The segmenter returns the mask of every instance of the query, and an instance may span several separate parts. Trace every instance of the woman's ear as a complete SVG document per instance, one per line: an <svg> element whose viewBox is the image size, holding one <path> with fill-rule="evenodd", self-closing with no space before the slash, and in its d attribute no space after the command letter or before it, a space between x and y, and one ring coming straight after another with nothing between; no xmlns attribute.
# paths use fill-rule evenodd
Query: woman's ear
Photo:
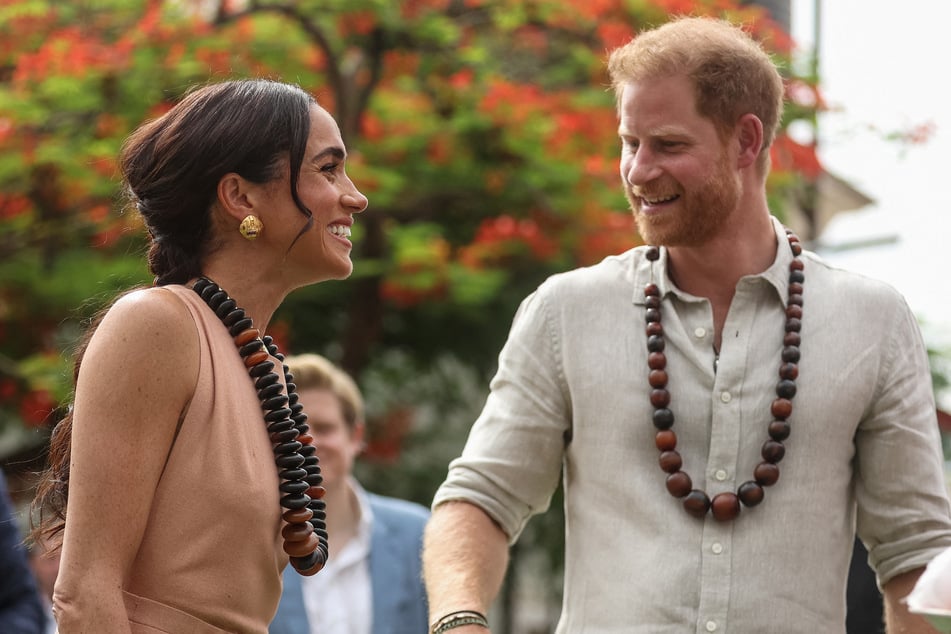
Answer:
<svg viewBox="0 0 951 634"><path fill-rule="evenodd" d="M747 113L738 120L735 131L739 152L736 165L740 168L755 166L763 144L763 126L761 121L755 114Z"/></svg>
<svg viewBox="0 0 951 634"><path fill-rule="evenodd" d="M252 191L256 186L236 173L228 173L219 180L217 191L217 200L222 210L239 222L249 215L255 214L255 197Z"/></svg>

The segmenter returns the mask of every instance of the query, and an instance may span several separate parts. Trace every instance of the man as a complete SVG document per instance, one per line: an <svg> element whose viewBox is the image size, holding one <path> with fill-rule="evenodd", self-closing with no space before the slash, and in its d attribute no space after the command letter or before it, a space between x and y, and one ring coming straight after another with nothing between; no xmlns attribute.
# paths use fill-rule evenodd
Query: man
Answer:
<svg viewBox="0 0 951 634"><path fill-rule="evenodd" d="M717 20L687 17L642 34L610 56L609 69L618 99L622 182L646 246L546 281L518 310L483 412L433 502L424 548L424 571L434 632L485 633L485 613L497 593L507 564L507 549L532 515L545 510L561 475L565 489L566 559L563 609L557 632L677 633L689 632L806 633L844 632L846 575L856 529L884 588L890 631L931 631L900 604L924 565L951 542L951 528L927 358L915 320L901 296L883 284L831 268L801 246L769 213L765 190L770 147L781 117L783 82L765 52L738 28Z"/></svg>
<svg viewBox="0 0 951 634"><path fill-rule="evenodd" d="M427 630L427 605L422 581L420 556L423 530L429 514L426 508L410 502L366 493L352 475L354 460L362 449L365 428L363 401L357 386L346 373L318 354L302 354L284 359L291 371L317 447L326 491L328 532L331 557L319 574L305 578L289 570L284 576L284 589L277 614L269 629L270 634L418 634Z"/></svg>

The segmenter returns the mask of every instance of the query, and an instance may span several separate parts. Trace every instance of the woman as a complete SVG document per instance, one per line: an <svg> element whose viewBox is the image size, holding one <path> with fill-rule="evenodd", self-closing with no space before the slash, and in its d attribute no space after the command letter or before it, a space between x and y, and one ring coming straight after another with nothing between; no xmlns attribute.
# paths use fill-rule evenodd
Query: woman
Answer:
<svg viewBox="0 0 951 634"><path fill-rule="evenodd" d="M106 312L79 359L72 416L57 427L51 446L51 473L36 503L54 512L38 529L53 535L65 524L60 574L54 590L54 608L60 632L265 632L281 596L280 574L289 559L302 574L314 574L327 555L322 504L319 469L291 380L280 371L283 357L263 334L275 310L290 290L324 280L346 278L352 272L350 226L368 202L345 173L346 150L334 119L300 88L260 79L213 84L192 92L164 116L141 127L126 141L120 160L124 181L151 235L149 262L156 286L124 295Z"/></svg>

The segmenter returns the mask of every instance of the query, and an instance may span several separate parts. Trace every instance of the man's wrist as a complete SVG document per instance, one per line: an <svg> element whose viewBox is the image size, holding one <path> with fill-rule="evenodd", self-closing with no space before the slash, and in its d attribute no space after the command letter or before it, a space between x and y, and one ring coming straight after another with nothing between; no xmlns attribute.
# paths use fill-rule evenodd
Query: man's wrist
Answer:
<svg viewBox="0 0 951 634"><path fill-rule="evenodd" d="M440 634L456 628L468 625L478 625L488 629L489 625L486 616L477 611L473 610L459 610L445 615L434 622L430 629L430 634Z"/></svg>

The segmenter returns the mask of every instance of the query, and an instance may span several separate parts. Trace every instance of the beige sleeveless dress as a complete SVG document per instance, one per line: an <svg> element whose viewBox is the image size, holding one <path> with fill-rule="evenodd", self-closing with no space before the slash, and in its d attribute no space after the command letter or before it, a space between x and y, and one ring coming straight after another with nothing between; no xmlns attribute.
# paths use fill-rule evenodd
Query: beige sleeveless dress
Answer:
<svg viewBox="0 0 951 634"><path fill-rule="evenodd" d="M155 493L150 518L126 588L125 599L133 634L246 632L265 634L281 595L281 573L287 562L280 535L281 521L277 473L259 399L231 336L209 307L189 287L170 285L151 292L172 292L184 302L195 321L200 341L200 364L196 392L184 418Z"/></svg>

